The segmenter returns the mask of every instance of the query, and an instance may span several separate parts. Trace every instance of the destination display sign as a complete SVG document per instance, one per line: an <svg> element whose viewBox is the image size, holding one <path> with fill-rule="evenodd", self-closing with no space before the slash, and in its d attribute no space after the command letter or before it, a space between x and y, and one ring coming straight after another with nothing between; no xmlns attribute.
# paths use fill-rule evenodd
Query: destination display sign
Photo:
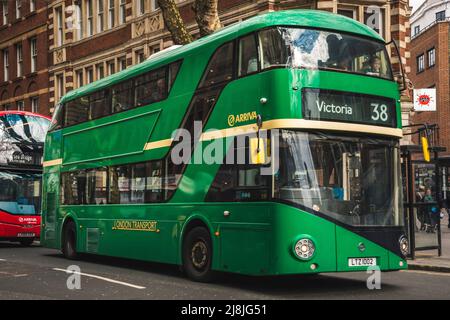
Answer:
<svg viewBox="0 0 450 320"><path fill-rule="evenodd" d="M335 121L390 127L397 128L396 117L396 103L395 99L384 98L384 97L353 93L328 90L314 89L304 88L302 94L303 118L310 120Z"/></svg>

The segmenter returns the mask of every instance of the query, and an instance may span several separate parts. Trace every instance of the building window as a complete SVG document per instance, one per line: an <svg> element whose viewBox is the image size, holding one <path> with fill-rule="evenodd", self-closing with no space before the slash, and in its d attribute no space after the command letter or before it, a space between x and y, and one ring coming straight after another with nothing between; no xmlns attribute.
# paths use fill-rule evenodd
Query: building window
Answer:
<svg viewBox="0 0 450 320"><path fill-rule="evenodd" d="M16 104L16 109L19 111L24 111L24 102L22 99L21 101L17 101Z"/></svg>
<svg viewBox="0 0 450 320"><path fill-rule="evenodd" d="M345 16L352 19L356 19L356 11L349 9L338 9L337 13L341 15Z"/></svg>
<svg viewBox="0 0 450 320"><path fill-rule="evenodd" d="M17 77L21 77L23 74L23 55L22 44L16 44L16 52L17 70Z"/></svg>
<svg viewBox="0 0 450 320"><path fill-rule="evenodd" d="M139 50L135 52L135 58L136 64L141 63L145 60L144 50L143 52L143 50Z"/></svg>
<svg viewBox="0 0 450 320"><path fill-rule="evenodd" d="M76 84L78 88L82 86L83 86L83 70L79 70L75 72L76 76Z"/></svg>
<svg viewBox="0 0 450 320"><path fill-rule="evenodd" d="M435 48L430 49L427 53L428 53L428 67L432 67L435 66L436 61L436 57L435 52L436 54Z"/></svg>
<svg viewBox="0 0 450 320"><path fill-rule="evenodd" d="M56 80L55 101L59 102L60 98L61 99L64 94L64 79L63 74L59 74L55 76Z"/></svg>
<svg viewBox="0 0 450 320"><path fill-rule="evenodd" d="M5 26L8 22L8 1L2 1L2 17L3 23Z"/></svg>
<svg viewBox="0 0 450 320"><path fill-rule="evenodd" d="M22 18L21 17L21 12L22 4L22 0L16 0L15 4L16 10L16 19Z"/></svg>
<svg viewBox="0 0 450 320"><path fill-rule="evenodd" d="M158 0L151 0L152 4L152 11L154 11L158 9L159 9L159 5L157 1Z"/></svg>
<svg viewBox="0 0 450 320"><path fill-rule="evenodd" d="M126 63L126 58L124 57L122 57L118 59L118 70L120 71L125 70L127 66Z"/></svg>
<svg viewBox="0 0 450 320"><path fill-rule="evenodd" d="M99 64L96 66L97 74L97 80L104 78L104 66L103 64Z"/></svg>
<svg viewBox="0 0 450 320"><path fill-rule="evenodd" d="M9 104L5 104L4 106L3 104L3 110L6 111L10 110L10 105Z"/></svg>
<svg viewBox="0 0 450 320"><path fill-rule="evenodd" d="M30 40L30 46L31 64L31 73L36 72L37 68L37 40L38 39L34 38Z"/></svg>
<svg viewBox="0 0 450 320"><path fill-rule="evenodd" d="M97 7L97 32L102 32L104 29L104 5L103 0L98 0Z"/></svg>
<svg viewBox="0 0 450 320"><path fill-rule="evenodd" d="M30 0L30 12L34 12L36 9L36 0Z"/></svg>
<svg viewBox="0 0 450 320"><path fill-rule="evenodd" d="M446 12L444 9L443 11L437 12L436 15L436 21L444 21L446 18Z"/></svg>
<svg viewBox="0 0 450 320"><path fill-rule="evenodd" d="M138 5L137 11L138 15L143 15L145 12L145 4L146 0L137 0L137 7Z"/></svg>
<svg viewBox="0 0 450 320"><path fill-rule="evenodd" d="M83 23L82 4L84 4L80 1L75 7L76 22L75 20L74 23L74 27L76 30L76 32L77 40L81 40L83 37Z"/></svg>
<svg viewBox="0 0 450 320"><path fill-rule="evenodd" d="M115 73L115 65L114 61L109 61L107 64L108 75L111 75Z"/></svg>
<svg viewBox="0 0 450 320"><path fill-rule="evenodd" d="M87 0L86 6L87 14L87 36L92 36L93 34L93 30L94 26L93 21L93 11L92 0Z"/></svg>
<svg viewBox="0 0 450 320"><path fill-rule="evenodd" d="M119 13L119 24L124 24L126 21L126 0L120 0Z"/></svg>
<svg viewBox="0 0 450 320"><path fill-rule="evenodd" d="M94 73L92 68L90 68L86 70L86 81L88 84L93 82L94 80Z"/></svg>
<svg viewBox="0 0 450 320"><path fill-rule="evenodd" d="M418 56L417 59L417 72L419 73L424 71L425 69L425 61L423 53L422 55Z"/></svg>
<svg viewBox="0 0 450 320"><path fill-rule="evenodd" d="M149 48L150 56L160 51L160 45L156 45L154 46L150 46Z"/></svg>
<svg viewBox="0 0 450 320"><path fill-rule="evenodd" d="M31 103L31 111L34 113L39 113L39 98L37 97L33 97L30 99Z"/></svg>
<svg viewBox="0 0 450 320"><path fill-rule="evenodd" d="M418 35L420 32L420 25L416 26L414 28L414 35Z"/></svg>
<svg viewBox="0 0 450 320"><path fill-rule="evenodd" d="M113 28L115 25L115 0L108 0L108 26L109 28Z"/></svg>
<svg viewBox="0 0 450 320"><path fill-rule="evenodd" d="M56 25L56 42L57 46L61 46L63 42L63 22L62 7L59 7L55 9Z"/></svg>
<svg viewBox="0 0 450 320"><path fill-rule="evenodd" d="M4 72L3 71L4 78L3 76L4 81L8 81L9 79L9 53L7 49L3 50L3 60Z"/></svg>

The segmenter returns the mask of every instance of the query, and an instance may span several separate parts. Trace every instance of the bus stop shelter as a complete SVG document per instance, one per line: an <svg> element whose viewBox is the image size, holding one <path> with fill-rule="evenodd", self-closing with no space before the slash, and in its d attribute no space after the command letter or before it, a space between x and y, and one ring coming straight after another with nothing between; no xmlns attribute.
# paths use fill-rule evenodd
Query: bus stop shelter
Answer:
<svg viewBox="0 0 450 320"><path fill-rule="evenodd" d="M445 151L445 148L436 146L432 141L431 147L428 148L430 155L430 161L425 161L423 155L423 149L421 145L407 145L401 146L403 184L405 224L407 234L410 244L410 249L409 258L415 259L416 251L433 250L437 250L439 257L442 253L441 230L439 212L446 194L444 178L445 176L445 169L441 164L439 154ZM436 211L438 222L435 228L423 228L425 223L424 218L434 206ZM423 192L430 188L433 201L425 202L421 201L419 192ZM419 134L419 142L425 131L419 129L415 132Z"/></svg>

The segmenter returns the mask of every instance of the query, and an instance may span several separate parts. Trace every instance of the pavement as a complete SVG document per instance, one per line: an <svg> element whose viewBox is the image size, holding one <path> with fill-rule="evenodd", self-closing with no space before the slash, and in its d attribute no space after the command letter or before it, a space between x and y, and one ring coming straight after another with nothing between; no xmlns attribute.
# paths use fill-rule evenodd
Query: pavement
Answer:
<svg viewBox="0 0 450 320"><path fill-rule="evenodd" d="M448 215L441 220L441 232L442 250L442 254L439 258L437 250L416 251L416 256L414 260L409 260L408 263L409 269L414 270L418 270L439 272L450 273L450 228L448 228ZM416 233L417 246L437 245L437 238L436 234L426 234L424 231Z"/></svg>
<svg viewBox="0 0 450 320"><path fill-rule="evenodd" d="M345 299L358 300L387 299L391 300L404 299L428 299L437 300L450 299L450 274L415 270L381 273L380 277L381 289L369 291L367 283L371 275L364 272L340 273L270 277L252 277L233 274L220 274L217 280L212 283L196 283L186 279L176 266L123 259L93 256L83 256L80 260L74 261L65 260L59 251L41 247L36 244L31 247L25 248L13 243L0 242L0 300L41 299L84 299L93 300L112 299L179 300L178 305L189 304L185 300L287 300L316 299L341 300ZM69 266L76 266L81 274L78 287L75 279L65 272Z"/></svg>

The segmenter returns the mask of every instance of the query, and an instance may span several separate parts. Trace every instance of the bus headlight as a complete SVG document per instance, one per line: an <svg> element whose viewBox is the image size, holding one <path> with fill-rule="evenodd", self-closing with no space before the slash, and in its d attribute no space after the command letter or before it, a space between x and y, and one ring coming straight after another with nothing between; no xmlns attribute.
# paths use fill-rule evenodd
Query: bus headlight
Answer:
<svg viewBox="0 0 450 320"><path fill-rule="evenodd" d="M403 255L406 256L408 255L409 251L409 242L406 236L402 235L399 240L400 249Z"/></svg>
<svg viewBox="0 0 450 320"><path fill-rule="evenodd" d="M314 254L315 250L315 245L314 243L311 239L303 238L299 240L295 244L294 248L294 252L297 257L302 260L307 260L311 258Z"/></svg>

